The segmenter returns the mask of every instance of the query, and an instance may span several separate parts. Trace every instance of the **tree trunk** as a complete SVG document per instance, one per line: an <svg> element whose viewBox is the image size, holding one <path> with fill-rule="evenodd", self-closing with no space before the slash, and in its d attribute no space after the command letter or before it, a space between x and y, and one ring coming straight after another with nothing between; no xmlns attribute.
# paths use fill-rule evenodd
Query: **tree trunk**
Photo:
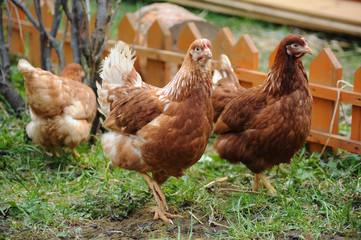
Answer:
<svg viewBox="0 0 361 240"><path fill-rule="evenodd" d="M8 35L9 39L7 43L5 43L4 31L3 20L2 21L3 15L3 7L0 10L0 54L1 58L0 73L0 92L4 97L5 99L15 111L19 116L21 111L25 109L25 105L24 101L17 91L14 88L11 84L10 67L10 63L8 54L9 48L9 44L11 33L11 28L9 27L8 31ZM6 0L0 0L0 4L1 6L5 5L8 17L10 18L10 13L9 14L7 2Z"/></svg>
<svg viewBox="0 0 361 240"><path fill-rule="evenodd" d="M25 109L25 105L24 101L17 91L13 88L12 84L6 80L4 78L0 77L0 92L4 97L5 99L19 116L21 116L19 114Z"/></svg>

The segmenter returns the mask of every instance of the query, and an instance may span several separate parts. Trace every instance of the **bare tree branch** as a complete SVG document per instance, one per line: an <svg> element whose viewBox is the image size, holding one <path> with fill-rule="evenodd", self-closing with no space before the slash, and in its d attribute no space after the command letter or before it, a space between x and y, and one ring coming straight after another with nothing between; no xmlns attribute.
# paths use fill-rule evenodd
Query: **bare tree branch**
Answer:
<svg viewBox="0 0 361 240"><path fill-rule="evenodd" d="M88 67L88 74L89 84L96 94L96 81L101 81L98 70L100 65L101 58L106 45L106 41L109 37L111 25L109 22L112 23L116 14L119 5L122 0L117 0L114 11L111 15L114 0L109 0L97 1L97 11L94 31L90 37L89 28L89 21L85 14L87 12L84 0L80 0L81 5L83 10L83 19L84 23L83 34L84 38L81 38L84 42L81 43L82 54L86 60ZM91 133L95 133L99 127L99 119L100 115L97 113L92 126ZM106 27L107 25L109 30L105 31Z"/></svg>
<svg viewBox="0 0 361 240"><path fill-rule="evenodd" d="M61 0L56 0L52 26L50 31L50 35L53 37L56 38L57 33L60 25L62 14L63 13L61 9ZM58 58L59 60L60 69L63 69L65 65L65 58L64 59L63 48L62 47L63 45L58 42L58 48L57 48L51 44L51 47L54 47L55 51L57 52ZM66 37L66 31L63 34ZM51 51L51 48L50 48L50 51ZM51 52L50 52L50 55L51 55Z"/></svg>
<svg viewBox="0 0 361 240"><path fill-rule="evenodd" d="M38 30L40 30L40 27L38 22L31 13L29 9L25 8L27 7L25 6L21 3L16 0L10 0L12 3L16 5L19 9L25 13L27 17Z"/></svg>
<svg viewBox="0 0 361 240"><path fill-rule="evenodd" d="M50 70L51 69L50 58L50 54L51 52L48 46L48 37L46 37L46 31L44 26L42 22L42 16L41 11L40 0L34 0L34 6L36 14L37 14L39 27L40 46L41 64L42 69L46 70Z"/></svg>
<svg viewBox="0 0 361 240"><path fill-rule="evenodd" d="M87 8L86 14L89 22L91 18L90 5L89 0L85 0L86 2L86 10Z"/></svg>
<svg viewBox="0 0 361 240"><path fill-rule="evenodd" d="M72 16L68 9L67 0L61 0L61 6L62 6L66 16L66 22L65 26L64 33L67 33L69 25L69 21L71 24ZM63 50L64 48L64 44L66 40L66 35L68 34L63 34L63 38L61 43L60 44L61 46L59 47Z"/></svg>
<svg viewBox="0 0 361 240"><path fill-rule="evenodd" d="M64 42L65 44L67 34L68 28L69 19L67 18L65 25L65 27L63 37L61 42L60 43L60 48L63 52L64 48Z"/></svg>
<svg viewBox="0 0 361 240"><path fill-rule="evenodd" d="M8 36L8 40L6 44L6 47L9 48L11 40L12 30L12 26L11 15L9 9L9 7L7 1L4 1L7 13L8 19L8 30L7 32Z"/></svg>
<svg viewBox="0 0 361 240"><path fill-rule="evenodd" d="M10 44L5 44L4 29L2 17L3 13L3 9L1 7L0 10L0 22L1 20L0 29L0 56L1 54L0 76L3 78L2 81L6 81L10 83L10 63L8 55L9 45ZM9 13L8 7L7 10L8 15ZM1 2L4 2L4 0L1 0ZM7 7L7 3L6 6Z"/></svg>
<svg viewBox="0 0 361 240"><path fill-rule="evenodd" d="M118 0L116 3L113 13L110 19L108 24L108 28L106 33L104 37L103 44L101 46L100 50L96 56L95 57L95 61L96 61L101 57L102 57L103 52L105 48L107 40L108 40L110 34L110 30L112 25L117 12L119 6L121 2L121 0Z"/></svg>
<svg viewBox="0 0 361 240"><path fill-rule="evenodd" d="M105 34L105 27L109 21L109 17L108 10L107 2L111 2L109 1L98 1L97 8L96 20L95 24L95 28L91 36L92 50L97 56L100 51L103 43ZM92 62L95 64L97 60L97 58L93 55L92 57L94 58Z"/></svg>
<svg viewBox="0 0 361 240"><path fill-rule="evenodd" d="M66 0L63 0L63 6L71 23L71 47L73 51L73 62L81 64L81 42L80 44L81 39L79 31L80 31L83 19L84 14L82 11L82 9L80 1L73 1L72 4L72 12L70 13L67 6Z"/></svg>
<svg viewBox="0 0 361 240"><path fill-rule="evenodd" d="M90 25L89 21L87 17L82 18L85 19L85 24L86 22L85 26L86 28L85 30L87 38L88 43L92 45L92 42L90 40L90 31L89 27ZM94 61L93 49L90 45L89 51L89 55L88 57L90 58L90 62L93 63ZM86 13L87 11L83 0L80 1L83 9L83 12ZM90 66L93 67L95 66ZM88 64L89 66L89 63Z"/></svg>
<svg viewBox="0 0 361 240"><path fill-rule="evenodd" d="M29 9L17 0L9 0L14 4L22 11L23 11L32 24L39 30L41 36L42 35L44 35L44 40L40 35L41 41L45 41L45 44L44 42L40 45L45 46L47 45L46 41L50 40L50 45L54 48L58 55L59 57L59 54L63 54L59 46L60 46L58 41L52 35L47 32L44 26L41 21L41 11L40 4L39 0L34 0L34 4L39 21L37 21L33 15L31 13ZM50 67L49 62L51 61L44 61L44 59L42 59L42 68L46 70L50 70Z"/></svg>
<svg viewBox="0 0 361 240"><path fill-rule="evenodd" d="M61 4L62 2L63 9L69 21L71 22L73 17L71 11L70 13L68 8L67 1L68 0L61 0Z"/></svg>

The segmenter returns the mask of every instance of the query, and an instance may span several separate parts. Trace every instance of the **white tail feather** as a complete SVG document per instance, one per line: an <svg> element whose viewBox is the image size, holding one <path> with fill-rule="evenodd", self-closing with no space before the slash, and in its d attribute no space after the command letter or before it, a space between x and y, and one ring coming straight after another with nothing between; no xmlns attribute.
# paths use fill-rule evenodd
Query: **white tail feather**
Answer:
<svg viewBox="0 0 361 240"><path fill-rule="evenodd" d="M125 82L127 77L132 70L134 65L135 58L133 53L131 53L131 50L125 42L119 41L110 51L110 53L104 60L102 64L102 69L100 75L104 83L114 83L118 85L123 85Z"/></svg>
<svg viewBox="0 0 361 240"><path fill-rule="evenodd" d="M119 41L110 51L109 55L106 57L102 63L100 75L102 79L102 85L97 83L98 100L100 107L101 111L99 111L107 117L110 111L110 106L107 98L112 98L108 94L110 89L121 86L125 84L131 84L137 86L141 86L142 81L138 73L135 79L133 78L129 79L128 76L134 69L134 63L136 59L134 55L129 47L125 42Z"/></svg>
<svg viewBox="0 0 361 240"><path fill-rule="evenodd" d="M229 71L234 71L232 67L231 63L229 59L226 54L221 54L220 62L221 62L220 70L215 70L213 74L213 79L212 77L213 84L216 84L220 79L224 78L228 77L227 76L226 72Z"/></svg>
<svg viewBox="0 0 361 240"><path fill-rule="evenodd" d="M214 89L214 85L221 79L222 79L222 75L221 74L218 70L214 70L213 77L212 76L213 87Z"/></svg>
<svg viewBox="0 0 361 240"><path fill-rule="evenodd" d="M226 56L228 55L222 54L221 55L221 71L225 71L228 70L233 71L233 69L230 61L228 57Z"/></svg>

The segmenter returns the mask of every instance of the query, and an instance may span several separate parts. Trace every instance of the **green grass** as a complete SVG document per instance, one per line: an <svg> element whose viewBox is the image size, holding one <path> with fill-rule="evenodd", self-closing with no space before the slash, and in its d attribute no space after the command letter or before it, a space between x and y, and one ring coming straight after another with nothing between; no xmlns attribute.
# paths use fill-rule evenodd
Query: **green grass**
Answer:
<svg viewBox="0 0 361 240"><path fill-rule="evenodd" d="M198 221L189 214L184 217L189 219L187 234L179 233L182 237L194 235L193 228L199 220L204 223L222 227L222 231L214 233L205 231L203 237L211 237L217 239L281 239L286 237L289 232L297 230L305 236L309 235L316 239L321 236L332 235L356 239L361 236L361 156L345 152L322 159L316 154L308 156L304 147L293 159L291 165L282 165L267 173L279 193L273 197L269 196L263 191L259 194L224 192L220 189L227 187L248 190L252 183L250 172L242 165L233 165L220 159L210 151L205 154L202 160L186 171L186 175L179 179L171 178L162 186L169 204L180 211L185 209L197 216ZM50 230L56 232L56 236L74 238L83 236L82 228L72 226L71 222L75 220L94 220L108 218L120 224L124 219L131 218L133 212L148 202L153 205L153 199L143 179L134 172L110 167L103 156L99 141L95 145L83 144L77 147L82 159L78 162L69 151L64 150L59 158L49 156L27 139L23 126L29 119L28 115L19 121L0 111L1 123L0 148L10 150L14 155L2 156L0 164L0 186L0 228L5 231L0 235L0 239L7 239L14 235L30 231L35 235L47 238ZM209 190L202 187L216 178L228 176L229 180ZM159 237L159 233L151 231L153 237ZM146 221L152 221L150 215L144 217ZM162 232L161 236L166 237L168 232Z"/></svg>
<svg viewBox="0 0 361 240"><path fill-rule="evenodd" d="M154 200L144 180L134 172L116 168L110 165L103 155L99 141L93 145L85 143L77 147L82 159L76 160L69 150L62 150L60 158L49 156L27 138L24 126L31 119L26 113L18 120L2 109L8 109L6 104L0 103L4 108L0 108L0 148L10 151L11 155L0 155L0 239L118 239L122 238L163 239L191 239L195 238L230 239L330 239L335 235L343 239L360 239L361 232L361 155L341 151L337 154L321 158L316 154L309 155L304 147L294 156L290 165L281 165L266 173L279 193L272 197L263 190L258 194L221 191L226 188L249 190L253 182L251 172L243 165L233 165L219 158L211 148L214 135L210 140L209 148L199 162L187 170L185 175L179 179L171 178L161 186L173 213L181 214L183 218L174 221L173 227L160 221L153 221L149 208L154 205ZM249 33L260 52L260 70L267 71L268 55L286 34L297 33L305 34L316 54L324 47L331 47L343 66L345 79L352 81L353 72L361 65L360 43L354 39L346 38L253 20L190 9L197 14L203 13L207 19L216 23L221 27L229 26L237 40L242 34ZM126 1L121 3L120 12L117 16L116 23L128 11L134 11L147 3L137 1L136 4ZM21 76L17 71L15 62L11 69L13 83L24 98L25 95ZM219 183L208 189L202 187L219 177L229 177L227 182ZM303 60L306 68L315 56L309 56ZM342 130L346 136L350 130L346 125ZM100 138L100 132L95 138ZM111 37L115 36L114 29Z"/></svg>

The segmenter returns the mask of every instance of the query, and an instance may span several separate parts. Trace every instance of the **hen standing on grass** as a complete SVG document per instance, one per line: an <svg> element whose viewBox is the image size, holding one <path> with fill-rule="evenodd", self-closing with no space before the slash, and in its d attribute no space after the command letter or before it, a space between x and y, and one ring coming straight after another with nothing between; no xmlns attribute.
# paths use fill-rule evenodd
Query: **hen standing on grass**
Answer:
<svg viewBox="0 0 361 240"><path fill-rule="evenodd" d="M31 139L47 151L51 151L55 155L59 157L56 147L70 147L76 158L80 157L75 148L75 147L82 142L86 141L92 126L92 122L95 116L97 108L95 95L92 89L85 84L81 83L81 78L84 74L82 67L78 64L73 63L66 66L59 77L50 72L34 67L24 59L20 59L18 63L18 70L22 73L25 80L26 98L30 106L30 115L32 120L26 127L26 132Z"/></svg>
<svg viewBox="0 0 361 240"><path fill-rule="evenodd" d="M307 76L300 58L307 53L313 54L304 37L297 35L291 35L284 38L280 43L275 60L269 71L268 76L263 85L251 88L243 91L226 105L214 127L214 133L219 134L214 145L220 156L232 163L244 163L255 175L253 189L259 189L259 178L273 196L276 191L262 172L281 163L289 163L291 158L298 149L303 145L310 130L312 106L312 97L309 89Z"/></svg>
<svg viewBox="0 0 361 240"><path fill-rule="evenodd" d="M180 69L170 82L163 88L154 87L143 82L133 66L135 59L128 46L122 42L118 42L104 61L101 74L102 86L98 85L98 99L101 109L106 118L102 126L109 128L111 132L104 134L101 141L105 157L109 158L113 164L121 168L137 171L146 181L154 196L157 205L154 209L155 214L154 219L160 218L166 222L171 222L170 218L178 217L166 212L168 208L165 197L160 187L170 176L181 177L185 170L197 162L205 150L212 127L212 118L211 93L212 86L211 75L211 42L206 39L200 39L193 42L190 46ZM148 172L152 173L152 177L148 176Z"/></svg>

